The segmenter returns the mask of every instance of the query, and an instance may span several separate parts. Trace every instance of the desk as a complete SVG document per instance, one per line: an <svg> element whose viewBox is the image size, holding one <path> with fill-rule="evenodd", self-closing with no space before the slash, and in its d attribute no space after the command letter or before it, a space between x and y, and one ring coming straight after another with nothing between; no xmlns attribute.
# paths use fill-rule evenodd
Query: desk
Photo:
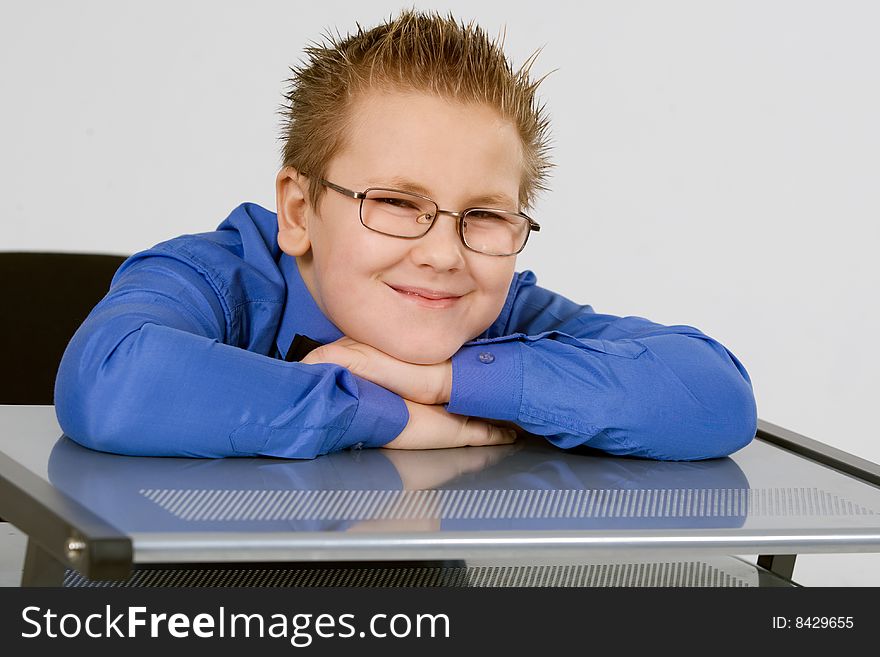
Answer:
<svg viewBox="0 0 880 657"><path fill-rule="evenodd" d="M752 576L758 585L789 584L797 553L880 552L880 467L761 420L756 440L730 457L696 462L663 462L611 456L587 448L563 451L534 436L512 445L404 452L380 449L347 451L304 461L263 458L200 459L129 457L91 451L64 437L51 406L0 406L0 514L29 536L22 585L84 585L102 580L128 580L170 565L184 573L221 564L228 568L295 573L288 585L340 583L339 572L355 573L366 585L378 585L376 573L399 573L411 566L433 575L432 585L463 585L447 578L468 575L468 585L493 585L486 578L508 564L517 577L579 577L576 585L601 584L602 568L615 579L639 570L637 581L645 585L720 584ZM730 556L759 553L757 567Z"/></svg>

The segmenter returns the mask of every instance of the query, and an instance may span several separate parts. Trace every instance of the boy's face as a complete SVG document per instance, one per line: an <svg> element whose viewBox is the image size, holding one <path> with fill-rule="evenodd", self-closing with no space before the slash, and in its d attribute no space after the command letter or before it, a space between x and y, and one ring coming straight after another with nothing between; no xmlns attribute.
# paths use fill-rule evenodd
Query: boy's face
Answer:
<svg viewBox="0 0 880 657"><path fill-rule="evenodd" d="M306 184L318 184L286 168L277 177L279 244L284 251L297 257L301 276L320 309L344 334L401 360L424 364L442 362L489 327L501 312L514 273L515 256L495 257L470 251L459 241L455 217L439 214L429 232L419 239L401 239L374 232L361 225L358 214L360 201L327 189L317 212L308 206ZM396 91L385 94L373 92L356 103L346 147L329 163L326 180L358 192L370 187L402 188L399 177L420 185L441 208L457 211L477 205L517 211L523 152L515 126L486 105L466 105L421 93ZM441 291L455 298L437 302L395 290L404 287ZM485 195L500 195L504 200L489 203L478 200Z"/></svg>

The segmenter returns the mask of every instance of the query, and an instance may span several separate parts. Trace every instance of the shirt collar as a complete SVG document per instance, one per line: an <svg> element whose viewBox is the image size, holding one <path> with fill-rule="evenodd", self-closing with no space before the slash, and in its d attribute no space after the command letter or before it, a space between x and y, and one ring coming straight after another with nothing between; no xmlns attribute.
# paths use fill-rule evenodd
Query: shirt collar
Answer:
<svg viewBox="0 0 880 657"><path fill-rule="evenodd" d="M295 335L299 333L324 344L338 340L344 335L322 312L311 295L300 274L295 257L282 252L280 256L279 267L286 284L286 293L285 304L276 340L276 346L283 359Z"/></svg>

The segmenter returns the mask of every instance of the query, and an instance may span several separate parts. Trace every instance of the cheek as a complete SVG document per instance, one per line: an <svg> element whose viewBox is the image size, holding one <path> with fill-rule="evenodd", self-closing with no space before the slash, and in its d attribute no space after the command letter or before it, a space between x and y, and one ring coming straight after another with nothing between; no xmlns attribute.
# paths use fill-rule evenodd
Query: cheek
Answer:
<svg viewBox="0 0 880 657"><path fill-rule="evenodd" d="M320 253L316 248L315 253L316 269L319 273L320 279L323 283L322 287L325 295L330 293L343 294L364 279L370 275L375 258L370 256L372 252L369 246L364 244L348 235L335 235L332 239L321 245Z"/></svg>
<svg viewBox="0 0 880 657"><path fill-rule="evenodd" d="M382 305L388 303L382 295L382 288L378 281L383 273L394 266L401 256L381 244L372 244L370 239L348 240L339 239L323 253L319 263L316 255L316 269L320 282L320 293L331 320L342 330L348 334L355 329L351 322L371 324L377 320L371 316L387 317L387 308Z"/></svg>
<svg viewBox="0 0 880 657"><path fill-rule="evenodd" d="M514 272L514 264L505 264L505 266L497 266L493 268L484 267L474 275L480 291L478 303L471 307L469 314L461 327L467 331L466 341L472 339L479 335L489 328L499 315L507 298Z"/></svg>
<svg viewBox="0 0 880 657"><path fill-rule="evenodd" d="M497 316L506 300L515 270L515 262L512 258L508 261L507 259L498 262L480 263L481 267L474 267L472 271L480 289L483 293L487 308L491 307Z"/></svg>

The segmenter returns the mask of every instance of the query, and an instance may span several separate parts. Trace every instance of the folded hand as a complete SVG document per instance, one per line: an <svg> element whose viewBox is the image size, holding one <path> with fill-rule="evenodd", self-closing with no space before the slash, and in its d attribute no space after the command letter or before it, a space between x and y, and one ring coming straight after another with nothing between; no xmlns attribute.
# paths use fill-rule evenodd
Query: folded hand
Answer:
<svg viewBox="0 0 880 657"><path fill-rule="evenodd" d="M371 346L345 336L336 341L316 348L300 361L307 364L332 363L345 367L354 374L379 385L411 401L431 405L448 403L451 391L452 377L451 360L429 365L414 364L399 360Z"/></svg>

